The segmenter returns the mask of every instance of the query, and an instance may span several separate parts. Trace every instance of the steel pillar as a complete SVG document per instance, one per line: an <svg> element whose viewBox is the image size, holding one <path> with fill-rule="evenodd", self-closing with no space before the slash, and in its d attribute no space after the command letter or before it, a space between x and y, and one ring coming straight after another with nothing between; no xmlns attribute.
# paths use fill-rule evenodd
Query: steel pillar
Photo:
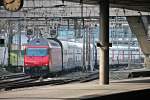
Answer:
<svg viewBox="0 0 150 100"><path fill-rule="evenodd" d="M100 65L99 70L99 78L100 78L99 82L102 86L103 85L109 84L109 0L101 0L100 5L100 33L99 37L101 46L100 47L100 58L99 62L100 60L99 65Z"/></svg>
<svg viewBox="0 0 150 100"><path fill-rule="evenodd" d="M12 32L13 34L12 30L12 26L11 22L8 22L9 27L7 28L9 28L8 31L9 32L8 35L8 67L12 66L11 65L10 57L11 55L10 56L11 49L12 39L13 37Z"/></svg>

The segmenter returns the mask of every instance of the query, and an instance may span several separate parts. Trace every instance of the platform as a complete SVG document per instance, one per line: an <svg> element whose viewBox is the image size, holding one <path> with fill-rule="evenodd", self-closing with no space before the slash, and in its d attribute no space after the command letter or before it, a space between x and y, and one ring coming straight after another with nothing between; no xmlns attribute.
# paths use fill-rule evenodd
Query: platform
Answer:
<svg viewBox="0 0 150 100"><path fill-rule="evenodd" d="M63 85L51 86L50 85L37 87L24 88L8 91L6 91L0 92L0 100L38 100L53 100L58 99L56 100L69 99L83 99L99 97L113 94L128 92L135 91L139 90L150 89L150 77L146 77L144 78L138 78L132 79L118 80L112 81L111 80L110 85L98 85L98 80L86 83L76 83Z"/></svg>

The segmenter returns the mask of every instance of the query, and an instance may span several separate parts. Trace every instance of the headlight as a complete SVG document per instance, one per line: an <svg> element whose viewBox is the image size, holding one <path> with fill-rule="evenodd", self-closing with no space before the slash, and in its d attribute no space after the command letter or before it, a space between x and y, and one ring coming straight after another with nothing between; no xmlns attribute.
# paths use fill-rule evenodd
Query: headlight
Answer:
<svg viewBox="0 0 150 100"><path fill-rule="evenodd" d="M28 66L28 64L25 64L25 66Z"/></svg>
<svg viewBox="0 0 150 100"><path fill-rule="evenodd" d="M48 64L45 64L45 66L48 66Z"/></svg>

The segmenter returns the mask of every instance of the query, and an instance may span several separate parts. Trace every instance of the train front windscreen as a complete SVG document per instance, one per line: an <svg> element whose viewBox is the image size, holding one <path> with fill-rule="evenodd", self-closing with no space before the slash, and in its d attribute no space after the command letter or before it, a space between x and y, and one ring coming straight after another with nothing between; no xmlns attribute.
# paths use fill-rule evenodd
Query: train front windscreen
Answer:
<svg viewBox="0 0 150 100"><path fill-rule="evenodd" d="M48 54L48 49L46 48L27 48L26 53L27 56L47 56Z"/></svg>

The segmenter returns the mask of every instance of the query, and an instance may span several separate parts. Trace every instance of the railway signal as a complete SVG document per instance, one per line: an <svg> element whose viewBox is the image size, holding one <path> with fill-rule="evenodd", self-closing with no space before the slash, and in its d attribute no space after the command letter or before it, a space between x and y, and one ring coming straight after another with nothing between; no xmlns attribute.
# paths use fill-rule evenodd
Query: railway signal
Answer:
<svg viewBox="0 0 150 100"><path fill-rule="evenodd" d="M30 39L34 37L34 33L32 29L27 29L26 36L28 39L28 43L30 40Z"/></svg>
<svg viewBox="0 0 150 100"><path fill-rule="evenodd" d="M50 34L51 38L57 38L58 34L57 31L58 33L57 29L56 24L55 26L50 28Z"/></svg>

